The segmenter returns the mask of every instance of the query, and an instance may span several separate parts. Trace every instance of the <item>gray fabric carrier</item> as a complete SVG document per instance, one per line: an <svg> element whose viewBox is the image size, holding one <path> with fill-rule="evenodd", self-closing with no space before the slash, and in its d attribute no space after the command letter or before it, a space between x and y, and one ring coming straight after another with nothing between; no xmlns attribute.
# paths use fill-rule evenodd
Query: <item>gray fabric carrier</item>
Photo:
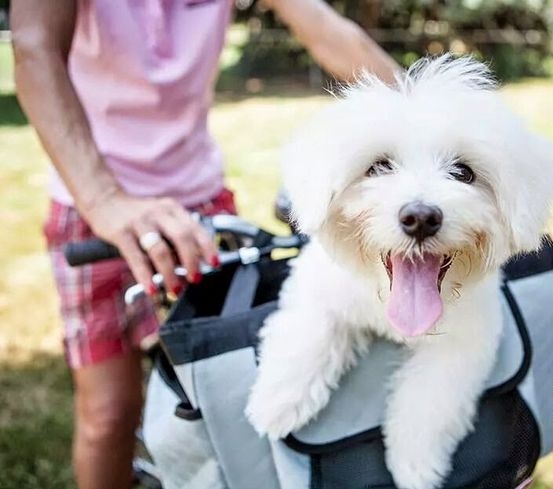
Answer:
<svg viewBox="0 0 553 489"><path fill-rule="evenodd" d="M256 334L266 316L275 309L278 289L289 269L284 259L241 266L218 278L212 277L197 290L192 288L174 310L161 331L162 343L170 361L158 366L150 381L144 423L145 442L161 472L165 489L216 488L245 489L356 489L361 488L396 489L385 466L380 428L384 411L387 380L408 353L404 348L383 340L376 341L366 356L359 358L357 366L345 375L327 406L313 422L281 441L272 443L257 435L244 416L246 401L256 373ZM553 450L553 259L550 247L547 256L530 256L505 268L508 278L502 290L504 328L496 364L481 402L475 431L463 441L454 458L454 470L443 488L468 489L512 489L532 472L538 457ZM205 305L206 294L212 301Z"/></svg>

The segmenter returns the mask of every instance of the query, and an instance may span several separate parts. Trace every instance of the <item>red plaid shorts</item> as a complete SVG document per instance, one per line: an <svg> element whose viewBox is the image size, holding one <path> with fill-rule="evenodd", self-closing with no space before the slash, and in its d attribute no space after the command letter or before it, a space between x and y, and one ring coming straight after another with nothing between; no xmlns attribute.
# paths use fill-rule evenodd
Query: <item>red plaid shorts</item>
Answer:
<svg viewBox="0 0 553 489"><path fill-rule="evenodd" d="M134 349L138 348L144 339L156 333L159 325L152 303L147 297L139 301L131 308L126 307L123 298L124 291L135 282L129 269L122 259L111 260L73 268L66 263L63 253L64 244L73 241L81 241L95 237L92 231L74 207L65 205L52 201L44 229L56 284L60 299L61 314L64 327L64 347L67 363L74 369L101 362L110 358L121 356ZM210 202L192 209L202 214L211 215L219 213L236 214L232 191L225 189Z"/></svg>

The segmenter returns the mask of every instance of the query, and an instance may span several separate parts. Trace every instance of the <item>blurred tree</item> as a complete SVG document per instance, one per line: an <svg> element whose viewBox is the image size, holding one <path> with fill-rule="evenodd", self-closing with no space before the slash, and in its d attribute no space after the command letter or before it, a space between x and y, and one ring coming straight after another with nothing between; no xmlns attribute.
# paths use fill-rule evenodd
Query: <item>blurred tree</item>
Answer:
<svg viewBox="0 0 553 489"><path fill-rule="evenodd" d="M407 65L422 55L450 51L456 54L472 53L491 62L500 79L507 79L548 74L551 55L551 31L553 24L553 0L326 0L338 11L351 18L360 25L402 64ZM267 76L296 72L301 69L306 74L311 63L303 50L283 33L278 23L271 14L261 11L253 0L235 0L239 10L235 21L244 23L249 29L249 41L244 45L239 71L246 76Z"/></svg>
<svg viewBox="0 0 553 489"><path fill-rule="evenodd" d="M495 71L502 80L549 74L553 66L552 55L551 32L553 28L553 0L327 0L333 7L359 24L403 65L408 65L422 55L450 51L456 54L472 53L491 62ZM242 24L247 32L246 41L240 47L241 51L236 63L225 70L222 79L269 77L302 73L312 75L315 71L309 57L301 47L289 37L271 13L263 11L255 0L235 0L236 10L235 22ZM10 0L0 0L0 29L7 28L7 17L5 13L9 8Z"/></svg>
<svg viewBox="0 0 553 489"><path fill-rule="evenodd" d="M551 41L550 36L553 19L552 0L389 0L385 2L372 0L357 0L344 3L355 5L349 12L351 17L362 25L380 42L406 64L424 53L434 54L448 50L458 54L471 52L492 62L496 71L501 78L515 78L527 75L541 75L547 72L547 61L551 54ZM377 19L366 19L367 15L377 15ZM375 3L380 8L374 9ZM369 10L368 5L374 8Z"/></svg>
<svg viewBox="0 0 553 489"><path fill-rule="evenodd" d="M9 28L8 23L8 12L10 4L10 0L0 0L0 30L6 30Z"/></svg>

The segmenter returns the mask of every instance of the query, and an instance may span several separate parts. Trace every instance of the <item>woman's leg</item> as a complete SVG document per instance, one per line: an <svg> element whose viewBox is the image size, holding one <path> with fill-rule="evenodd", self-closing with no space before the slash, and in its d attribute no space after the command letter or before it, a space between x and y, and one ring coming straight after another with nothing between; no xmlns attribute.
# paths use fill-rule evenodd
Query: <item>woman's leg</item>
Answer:
<svg viewBox="0 0 553 489"><path fill-rule="evenodd" d="M130 309L125 306L123 296L125 289L134 282L124 260L111 260L75 268L69 267L63 255L63 247L67 242L91 239L93 234L74 208L53 202L45 229L54 275L60 298L60 311L64 326L65 355L72 372L76 390L74 403L75 425L73 449L75 474L80 489L122 489L129 488L131 483L131 464L135 442L134 433L139 421L142 407L142 378L140 342L157 330L158 324L151 303L145 299L138 302Z"/></svg>
<svg viewBox="0 0 553 489"><path fill-rule="evenodd" d="M76 386L75 401L75 430L73 450L73 462L79 489L126 489L131 487L132 477L132 462L135 440L135 431L139 422L142 405L142 373L140 352L132 351L124 355L96 364L73 370L73 378Z"/></svg>

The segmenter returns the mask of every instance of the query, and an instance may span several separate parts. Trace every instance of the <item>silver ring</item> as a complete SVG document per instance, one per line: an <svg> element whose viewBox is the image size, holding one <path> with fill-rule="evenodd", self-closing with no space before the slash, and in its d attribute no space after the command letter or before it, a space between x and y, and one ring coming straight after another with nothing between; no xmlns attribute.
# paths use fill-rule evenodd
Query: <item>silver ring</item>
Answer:
<svg viewBox="0 0 553 489"><path fill-rule="evenodd" d="M139 244L143 251L147 252L154 246L162 241L162 238L160 233L156 231L147 232L139 237Z"/></svg>

